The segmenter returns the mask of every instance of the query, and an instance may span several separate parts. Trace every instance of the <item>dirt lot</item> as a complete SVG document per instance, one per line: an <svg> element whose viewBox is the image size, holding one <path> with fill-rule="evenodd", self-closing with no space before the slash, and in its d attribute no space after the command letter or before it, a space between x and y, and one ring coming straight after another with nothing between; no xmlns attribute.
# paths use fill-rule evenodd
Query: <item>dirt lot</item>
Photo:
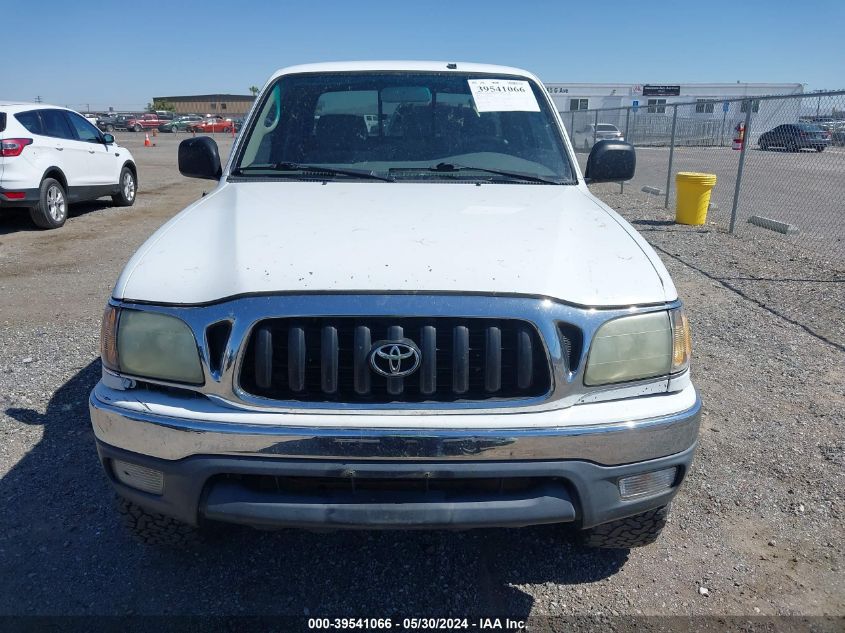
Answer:
<svg viewBox="0 0 845 633"><path fill-rule="evenodd" d="M640 194L620 195L606 185L596 191L629 218L659 250L689 308L695 335L695 375L705 406L697 463L674 505L671 523L657 544L628 552L590 552L571 545L561 527L461 532L347 532L320 534L297 531L268 533L239 529L201 551L176 552L139 546L121 529L110 489L96 459L85 399L98 378L99 318L111 287L126 259L154 229L212 184L180 177L175 166L177 138L158 136L158 148L143 148L137 135L123 134L139 163L141 188L136 206L119 210L104 203L77 206L64 229L45 233L31 229L25 216L0 215L0 535L0 614L326 614L346 616L504 614L514 617L585 614L845 615L845 504L845 328L845 278L805 255L732 237L712 227L678 228Z"/></svg>

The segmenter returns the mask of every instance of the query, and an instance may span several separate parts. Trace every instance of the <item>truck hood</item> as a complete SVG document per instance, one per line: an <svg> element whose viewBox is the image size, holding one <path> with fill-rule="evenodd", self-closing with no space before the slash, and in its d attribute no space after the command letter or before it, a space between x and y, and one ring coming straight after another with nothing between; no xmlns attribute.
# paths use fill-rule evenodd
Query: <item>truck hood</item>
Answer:
<svg viewBox="0 0 845 633"><path fill-rule="evenodd" d="M224 184L167 222L131 258L113 290L116 299L173 304L200 304L249 293L298 292L457 292L522 294L548 297L583 306L622 306L673 301L678 295L658 256L632 227L581 187L509 184L321 182L253 182Z"/></svg>

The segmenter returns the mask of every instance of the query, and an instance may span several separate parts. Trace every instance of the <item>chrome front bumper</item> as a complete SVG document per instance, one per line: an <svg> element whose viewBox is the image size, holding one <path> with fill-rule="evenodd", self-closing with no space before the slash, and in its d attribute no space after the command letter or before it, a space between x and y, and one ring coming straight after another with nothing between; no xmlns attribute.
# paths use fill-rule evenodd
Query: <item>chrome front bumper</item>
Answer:
<svg viewBox="0 0 845 633"><path fill-rule="evenodd" d="M536 425L536 414L509 415L507 428L500 424L480 427L468 422L463 424L452 416L446 429L433 415L428 417L433 428L414 426L399 428L380 425L367 426L360 416L318 416L324 423L307 425L308 416L287 416L294 424L263 423L267 415L254 412L253 422L218 411L205 417L166 415L148 406L129 408L109 401L110 391L99 385L90 396L90 413L95 434L100 443L138 454L166 460L177 460L197 455L208 455L316 460L403 461L538 461L581 460L608 466L641 462L679 453L695 445L699 424L701 403L693 388L689 387L679 394L666 394L633 399L640 402L651 400L655 405L670 398L687 404L677 412L633 419L621 413L632 406L618 403L613 410L606 407L612 403L579 405L560 412L545 412L543 425ZM580 423L574 410L601 406L619 413L618 417L597 422L594 416L585 415ZM339 424L344 417L355 418L356 424ZM337 425L325 425L326 417L337 421ZM554 424L557 414L561 423Z"/></svg>

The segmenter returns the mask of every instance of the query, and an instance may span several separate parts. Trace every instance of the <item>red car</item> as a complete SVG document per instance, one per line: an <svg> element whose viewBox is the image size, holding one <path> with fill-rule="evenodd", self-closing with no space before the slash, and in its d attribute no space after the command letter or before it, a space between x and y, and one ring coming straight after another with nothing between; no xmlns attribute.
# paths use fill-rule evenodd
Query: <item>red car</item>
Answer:
<svg viewBox="0 0 845 633"><path fill-rule="evenodd" d="M233 121L219 117L207 117L201 121L192 123L189 127L189 131L207 133L228 132L232 131Z"/></svg>
<svg viewBox="0 0 845 633"><path fill-rule="evenodd" d="M167 120L161 119L155 114L143 114L130 118L126 123L127 129L132 131L139 132L143 130L148 130L156 128L165 123L170 122Z"/></svg>

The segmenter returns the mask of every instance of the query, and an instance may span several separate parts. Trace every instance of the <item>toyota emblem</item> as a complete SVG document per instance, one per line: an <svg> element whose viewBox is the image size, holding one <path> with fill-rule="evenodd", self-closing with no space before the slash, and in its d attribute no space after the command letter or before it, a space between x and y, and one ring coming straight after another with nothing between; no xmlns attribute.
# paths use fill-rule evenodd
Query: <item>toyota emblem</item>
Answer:
<svg viewBox="0 0 845 633"><path fill-rule="evenodd" d="M398 378L410 375L418 369L421 361L420 350L413 341L404 338L396 341L379 341L373 344L369 353L369 363L375 373L388 378Z"/></svg>

